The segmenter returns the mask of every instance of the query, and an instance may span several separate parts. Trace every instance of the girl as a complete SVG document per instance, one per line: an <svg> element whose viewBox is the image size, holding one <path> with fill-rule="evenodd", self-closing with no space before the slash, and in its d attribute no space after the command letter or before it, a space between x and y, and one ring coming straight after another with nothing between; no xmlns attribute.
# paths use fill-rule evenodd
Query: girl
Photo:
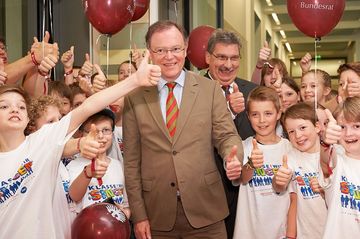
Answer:
<svg viewBox="0 0 360 239"><path fill-rule="evenodd" d="M315 98L317 98L316 100L318 104L320 104L324 105L327 95L330 93L331 89L331 79L330 75L326 72L322 70L318 69L315 74L315 70L311 70L307 72L302 76L300 89L301 97L302 101L307 102L315 102ZM316 93L315 91L316 88Z"/></svg>
<svg viewBox="0 0 360 239"><path fill-rule="evenodd" d="M137 72L124 81L114 86L104 90L90 97L81 105L65 116L58 122L46 125L36 132L26 137L23 132L28 122L27 104L29 99L20 88L8 85L0 87L0 161L1 165L0 170L1 183L0 192L0 219L1 223L0 238L22 238L25 234L27 238L56 238L55 231L55 223L52 210L53 204L52 200L56 183L56 174L64 144L75 129L91 115L99 111L115 100L136 88L142 86L156 85L160 77L161 72L159 67L147 64L149 53L147 53ZM105 78L99 66L95 66L99 73L98 77Z"/></svg>
<svg viewBox="0 0 360 239"><path fill-rule="evenodd" d="M319 153L320 141L319 137L320 129L319 123L315 120L315 111L313 107L306 103L299 103L287 109L283 116L283 124L293 148L288 155L289 167L291 171L282 167L278 171L274 177L273 183L274 189L278 192L284 191L288 185L291 177L290 188L297 197L297 205L296 216L291 223L295 224L297 229L297 238L301 239L314 238L322 238L327 212L326 205L323 197L323 189L318 187L319 167Z"/></svg>
<svg viewBox="0 0 360 239"><path fill-rule="evenodd" d="M281 103L281 110L283 114L286 110L286 109L300 101L300 90L297 84L292 78L288 77L284 77L282 80L280 97Z"/></svg>
<svg viewBox="0 0 360 239"><path fill-rule="evenodd" d="M287 214L290 202L290 198L287 192L276 194L272 187L272 179L275 171L281 166L283 156L290 150L291 146L288 140L278 136L275 129L278 121L281 115L279 98L277 94L273 89L264 86L260 86L251 92L248 98L248 115L251 125L256 133L254 137L250 137L243 141L244 153L244 166L242 170L238 201L235 229L233 239L250 238L282 238L286 236L286 226ZM271 222L271 227L268 223Z"/></svg>
<svg viewBox="0 0 360 239"><path fill-rule="evenodd" d="M360 169L360 116L359 112L360 104L360 97L356 96L346 98L337 108L334 113L334 116L326 109L327 116L329 120L325 132L324 140L321 144L321 149L320 153L322 174L323 178L320 182L324 185L325 193L325 197L328 207L328 215L325 227L323 238L356 238L360 233L359 223L360 219L360 177L359 173ZM338 142L342 147L337 146Z"/></svg>

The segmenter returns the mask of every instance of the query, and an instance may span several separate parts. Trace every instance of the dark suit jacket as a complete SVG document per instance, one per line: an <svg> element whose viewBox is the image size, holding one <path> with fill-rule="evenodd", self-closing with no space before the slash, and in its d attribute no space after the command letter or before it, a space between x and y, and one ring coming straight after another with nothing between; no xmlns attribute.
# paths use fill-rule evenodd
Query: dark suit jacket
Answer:
<svg viewBox="0 0 360 239"><path fill-rule="evenodd" d="M226 106L225 99L217 82L209 80L192 72L187 72L185 81L175 137L171 139L161 114L158 91L157 87L141 88L133 92L125 98L124 117L123 125L124 131L124 166L126 186L129 202L134 222L149 219L152 230L168 231L172 229L175 223L177 206L177 190L179 190L184 211L191 225L196 228L207 226L224 219L228 214L228 210L223 185L214 159L213 148L217 147L220 155L224 158L228 155L233 145L237 145L239 148L237 157L241 160L243 156L242 143Z"/></svg>
<svg viewBox="0 0 360 239"><path fill-rule="evenodd" d="M215 148L215 156L217 163L218 168L222 177L225 190L229 207L230 208L236 206L237 202L237 196L239 187L234 187L231 181L229 181L226 175L226 171L222 165L222 159ZM234 123L241 138L244 140L248 137L255 135L255 133L251 126L250 122L247 116L246 110L247 110L247 104L246 104L246 109L235 117ZM243 93L245 101L246 103L249 93L259 85L253 83L242 79L236 78L234 82L238 85L239 91Z"/></svg>

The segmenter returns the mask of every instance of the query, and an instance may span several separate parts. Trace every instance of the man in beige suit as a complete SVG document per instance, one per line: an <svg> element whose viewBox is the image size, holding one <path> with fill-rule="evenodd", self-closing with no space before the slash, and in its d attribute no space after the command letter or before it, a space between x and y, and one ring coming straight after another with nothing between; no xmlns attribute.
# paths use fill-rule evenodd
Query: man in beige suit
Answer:
<svg viewBox="0 0 360 239"><path fill-rule="evenodd" d="M230 180L236 181L240 177L243 153L242 144L227 107L225 99L217 82L208 80L196 74L183 71L187 47L187 41L184 29L171 21L160 21L150 26L146 36L147 47L152 61L161 68L162 76L157 86L136 90L125 98L124 119L124 156L126 188L133 219L135 226L135 234L138 239L161 238L226 238L226 231L223 220L228 214L227 204L222 181L216 166L213 151L214 145L218 150L219 154L225 159L224 165L227 176Z"/></svg>

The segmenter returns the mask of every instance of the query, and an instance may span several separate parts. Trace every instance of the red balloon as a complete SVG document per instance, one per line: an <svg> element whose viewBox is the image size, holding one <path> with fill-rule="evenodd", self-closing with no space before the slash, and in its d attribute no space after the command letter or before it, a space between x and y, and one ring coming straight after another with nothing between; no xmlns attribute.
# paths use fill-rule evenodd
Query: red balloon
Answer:
<svg viewBox="0 0 360 239"><path fill-rule="evenodd" d="M96 28L100 33L112 35L115 34L124 28L131 20L133 16L134 10L134 0L83 0L83 5L85 13L92 26Z"/></svg>
<svg viewBox="0 0 360 239"><path fill-rule="evenodd" d="M191 63L199 69L204 69L208 67L208 63L207 65L205 58L205 55L207 48L208 41L215 28L208 26L204 25L206 26L200 26L192 30L189 36L188 47L187 52L187 56Z"/></svg>
<svg viewBox="0 0 360 239"><path fill-rule="evenodd" d="M97 203L99 204L94 204L87 207L80 212L75 219L72 225L71 236L72 239L130 239L130 225L124 213L119 209L115 205L107 203Z"/></svg>
<svg viewBox="0 0 360 239"><path fill-rule="evenodd" d="M287 0L287 6L288 12L295 26L302 32L307 35L311 37L321 37L329 33L337 24L341 18L344 11L345 5L345 0Z"/></svg>
<svg viewBox="0 0 360 239"><path fill-rule="evenodd" d="M135 9L134 10L134 14L131 20L131 21L135 21L141 18L147 11L149 7L149 4L150 0L134 0L134 5Z"/></svg>

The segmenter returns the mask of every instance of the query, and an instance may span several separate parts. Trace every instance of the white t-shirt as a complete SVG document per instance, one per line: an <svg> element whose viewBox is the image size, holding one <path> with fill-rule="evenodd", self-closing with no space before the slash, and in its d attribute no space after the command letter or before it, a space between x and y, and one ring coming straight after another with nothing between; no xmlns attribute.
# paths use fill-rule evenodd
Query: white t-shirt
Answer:
<svg viewBox="0 0 360 239"><path fill-rule="evenodd" d="M103 183L100 187L96 178L92 178L88 186L87 185L87 190L83 198L83 200L77 203L79 212L84 208L95 203L102 202L108 198L111 197L116 204L122 205L125 207L129 207L126 193L124 185L125 180L124 175L123 164L118 160L107 157L110 159L110 163L105 174L102 179ZM83 172L83 168L91 163L91 161L85 158L79 157L69 163L67 167L69 171L70 179L70 186L78 176Z"/></svg>
<svg viewBox="0 0 360 239"><path fill-rule="evenodd" d="M336 151L337 155L337 163L332 175L326 180L325 197L328 208L328 215L325 227L323 238L330 239L334 238L349 239L359 238L360 232L360 160L351 158L342 153L343 152ZM325 181L321 183L325 185Z"/></svg>
<svg viewBox="0 0 360 239"><path fill-rule="evenodd" d="M113 133L112 145L111 146L107 153L108 157L120 160L120 161L123 166L123 142L122 131L122 127L120 126L115 126Z"/></svg>
<svg viewBox="0 0 360 239"><path fill-rule="evenodd" d="M290 204L290 196L288 191L278 194L273 190L272 181L274 174L282 164L283 155L288 153L292 146L287 139L282 138L278 143L271 145L262 145L258 143L258 147L263 151L264 159L264 167L254 170L253 178L246 184L241 184L239 190L239 194L237 207L236 220L233 239L243 239L283 238L286 234L286 226L288 209ZM252 143L253 136L243 141L244 153L244 165L246 164L253 148Z"/></svg>
<svg viewBox="0 0 360 239"><path fill-rule="evenodd" d="M66 136L71 118L71 112L58 122L52 124L44 125L41 129L26 137L25 141L12 151L0 153L0 234L0 238L28 238L41 239L58 238L55 229L57 222L55 221L53 207L58 168L64 145L71 135Z"/></svg>
<svg viewBox="0 0 360 239"><path fill-rule="evenodd" d="M301 152L295 149L288 153L288 162L289 166L294 172L292 180L290 183L293 190L297 195L297 239L309 239L307 238L315 239L322 238L322 236L325 225L327 214L327 209L325 201L319 193L314 193L310 186L310 180L314 177L319 178L320 167L319 160L320 162L319 153L320 152L312 153Z"/></svg>
<svg viewBox="0 0 360 239"><path fill-rule="evenodd" d="M114 135L115 143L117 143L120 150L123 156L123 148L124 150L123 141L123 133L122 126L115 126L113 134Z"/></svg>

